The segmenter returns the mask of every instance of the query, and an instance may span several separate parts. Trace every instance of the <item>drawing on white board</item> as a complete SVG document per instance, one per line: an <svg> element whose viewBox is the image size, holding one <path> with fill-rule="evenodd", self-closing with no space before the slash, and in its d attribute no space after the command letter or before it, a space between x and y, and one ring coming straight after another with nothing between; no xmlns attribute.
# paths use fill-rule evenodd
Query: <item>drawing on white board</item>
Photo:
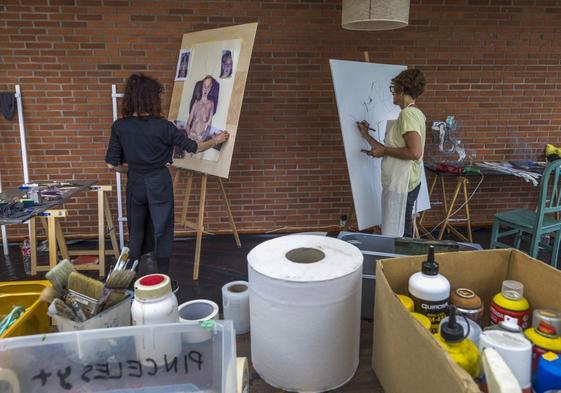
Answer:
<svg viewBox="0 0 561 393"><path fill-rule="evenodd" d="M381 224L381 196L382 192L381 179L381 159L371 157L361 152L361 149L371 149L368 143L360 134L356 125L357 121L367 120L371 126L370 135L383 144L388 120L395 120L399 116L400 108L393 104L393 98L388 88L393 77L405 70L405 66L335 60L330 60L332 74L343 140L359 231L364 229ZM416 211L420 212L430 208L425 176L423 171Z"/></svg>

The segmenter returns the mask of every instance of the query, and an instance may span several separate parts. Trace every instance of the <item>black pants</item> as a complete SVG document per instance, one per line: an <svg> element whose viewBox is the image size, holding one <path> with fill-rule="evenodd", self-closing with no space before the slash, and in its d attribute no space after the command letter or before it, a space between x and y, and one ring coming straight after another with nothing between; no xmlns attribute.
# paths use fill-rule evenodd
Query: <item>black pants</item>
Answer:
<svg viewBox="0 0 561 393"><path fill-rule="evenodd" d="M133 261L140 258L145 253L152 252L158 263L159 272L166 274L169 267L169 259L171 255L173 241L174 217L173 183L168 169L164 167L153 171L140 173L129 171L127 182L127 221L129 236L130 259Z"/></svg>
<svg viewBox="0 0 561 393"><path fill-rule="evenodd" d="M421 185L420 184L408 193L407 200L405 215L404 236L409 238L413 237L413 225L412 218L413 208L416 201L418 197Z"/></svg>

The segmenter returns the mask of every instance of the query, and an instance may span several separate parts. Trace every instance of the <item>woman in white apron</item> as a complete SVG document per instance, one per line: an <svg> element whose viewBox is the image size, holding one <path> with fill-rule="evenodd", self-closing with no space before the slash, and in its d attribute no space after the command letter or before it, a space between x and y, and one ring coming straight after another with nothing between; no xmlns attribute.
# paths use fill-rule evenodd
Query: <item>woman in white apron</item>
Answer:
<svg viewBox="0 0 561 393"><path fill-rule="evenodd" d="M425 77L419 69L409 69L403 71L392 80L390 90L393 96L393 103L400 106L401 111L397 120L386 131L383 145L368 134L369 123L365 121L357 123L359 130L364 138L370 143L372 149L367 153L374 157L383 157L381 166L382 174L382 233L389 236L402 237L412 237L413 233L412 218L413 207L419 194L426 129L426 118L420 109L416 106L415 101L423 92L425 87Z"/></svg>

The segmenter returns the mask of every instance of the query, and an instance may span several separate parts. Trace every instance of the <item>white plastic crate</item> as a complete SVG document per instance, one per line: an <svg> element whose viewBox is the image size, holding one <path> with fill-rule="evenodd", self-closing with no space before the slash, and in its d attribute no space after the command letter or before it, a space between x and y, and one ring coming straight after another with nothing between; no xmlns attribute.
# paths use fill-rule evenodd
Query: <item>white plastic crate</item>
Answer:
<svg viewBox="0 0 561 393"><path fill-rule="evenodd" d="M159 325L137 326L57 333L4 339L0 341L0 369L8 369L17 377L21 391L27 393L72 391L77 392L142 392L146 393L167 392L203 392L236 393L236 354L234 329L231 321L216 321L209 331L211 335L209 340L199 343L192 343L184 341L185 333L194 332L202 328L198 326L178 323ZM173 353L165 353L161 348L174 348Z"/></svg>
<svg viewBox="0 0 561 393"><path fill-rule="evenodd" d="M56 325L59 332L63 332L117 327L130 326L131 324L131 311L132 297L130 294L127 298L87 320L83 322L77 322L67 319L56 314L50 315Z"/></svg>

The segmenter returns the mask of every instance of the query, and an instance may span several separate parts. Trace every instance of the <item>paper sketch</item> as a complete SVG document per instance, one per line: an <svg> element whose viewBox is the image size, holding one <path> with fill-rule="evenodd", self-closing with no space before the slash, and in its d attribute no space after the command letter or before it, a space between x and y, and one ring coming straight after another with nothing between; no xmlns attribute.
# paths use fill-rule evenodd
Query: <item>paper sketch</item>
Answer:
<svg viewBox="0 0 561 393"><path fill-rule="evenodd" d="M177 150L174 151L174 166L223 177L228 177L238 123L257 24L250 24L184 34L182 42L176 77L186 74L184 79L175 79L168 119L172 121L192 139L199 143L206 141L217 133L227 130L230 134L228 142L199 154L192 154ZM182 52L188 53L187 70L183 74L180 65Z"/></svg>
<svg viewBox="0 0 561 393"><path fill-rule="evenodd" d="M188 74L189 62L191 53L191 49L185 50L181 49L178 59L175 81L181 81L186 79Z"/></svg>
<svg viewBox="0 0 561 393"><path fill-rule="evenodd" d="M370 149L368 142L361 137L356 125L356 121L367 120L371 128L370 133L377 140L383 143L386 130L387 121L397 119L400 111L399 107L393 104L392 96L388 88L393 77L405 70L405 66L335 60L330 60L332 74L338 109L354 204L359 230L364 229L381 224L381 159L371 157L361 152L361 149ZM430 208L426 178L422 171L421 188L417 202L417 211L422 211Z"/></svg>

